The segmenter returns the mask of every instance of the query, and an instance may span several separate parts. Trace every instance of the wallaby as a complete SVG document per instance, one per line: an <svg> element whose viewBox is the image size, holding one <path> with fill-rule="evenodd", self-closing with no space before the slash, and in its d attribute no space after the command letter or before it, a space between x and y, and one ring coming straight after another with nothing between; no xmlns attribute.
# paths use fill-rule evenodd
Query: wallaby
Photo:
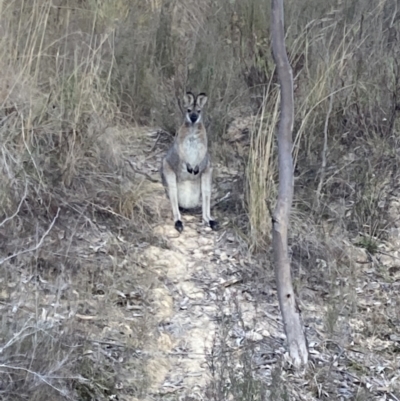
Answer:
<svg viewBox="0 0 400 401"><path fill-rule="evenodd" d="M191 209L200 205L200 194L202 198L202 218L213 230L217 230L219 227L218 221L212 219L210 215L211 192L212 182L212 168L210 158L208 151L208 142L206 130L202 122L202 110L208 100L206 94L201 93L196 97L189 91L184 97L185 118L184 122L178 131L173 144L163 159L161 171L162 175L162 180L171 203L174 221L176 230L182 233L183 227L179 207L187 209Z"/></svg>

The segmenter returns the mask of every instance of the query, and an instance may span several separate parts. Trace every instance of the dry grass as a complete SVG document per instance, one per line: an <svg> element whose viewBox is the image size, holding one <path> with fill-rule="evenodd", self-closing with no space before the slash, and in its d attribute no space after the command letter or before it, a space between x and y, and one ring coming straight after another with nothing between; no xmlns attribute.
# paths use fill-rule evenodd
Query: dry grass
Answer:
<svg viewBox="0 0 400 401"><path fill-rule="evenodd" d="M143 125L160 127L172 133L180 120L178 98L185 89L206 91L210 99L207 122L216 159L239 173L237 195L223 213L228 214L250 250L269 255L270 214L276 191L275 128L279 117L277 84L270 50L269 9L262 0L219 2L112 0L90 1L12 0L0 3L0 272L0 295L2 311L0 369L5 379L0 382L1 399L104 399L111 396L118 383L117 355L128 360L134 375L129 392L137 397L145 392L147 378L134 359L132 350L149 340L145 331L152 331L152 319L120 336L123 348L113 344L109 354L101 340L107 337L97 319L77 320L76 315L112 317L126 301L142 299L152 280L141 272L136 257L140 246L157 242L149 227L160 219L159 187L147 178L158 173L148 166L154 139ZM399 11L395 0L367 2L361 0L325 2L286 2L287 45L295 76L295 201L293 210L291 243L295 283L303 303L320 305L322 326L328 337L343 345L361 312L356 286L364 288L358 264L341 249L345 241L352 253L358 254L351 242L373 257L382 256L399 224L394 202L399 193L398 159L400 70L399 63ZM391 309L385 318L376 307L370 307L362 338L389 335ZM264 390L258 381L253 382L247 368L251 392L245 394L242 378L235 382L244 399L251 394L257 400ZM377 258L371 268L394 285L393 261L386 272ZM229 127L251 116L250 123L240 129L239 137L230 138ZM329 381L329 369L314 372L316 387ZM213 400L233 393L218 393L214 386ZM357 399L368 399L368 390L362 390ZM122 275L118 268L128 267L128 275Z"/></svg>
<svg viewBox="0 0 400 401"><path fill-rule="evenodd" d="M277 193L275 184L276 180L276 165L274 157L274 136L279 114L278 110L279 104L279 97L276 92L266 94L261 110L258 122L258 127L251 127L249 157L247 165L247 181L249 187L247 193L247 205L249 217L250 231L250 242L255 249L264 249L270 245L270 241L272 226L272 212ZM265 114L272 108L270 115Z"/></svg>
<svg viewBox="0 0 400 401"><path fill-rule="evenodd" d="M1 247L0 268L2 273L1 292L3 322L0 336L2 340L1 370L2 374L1 399L103 399L111 395L117 384L118 364L114 363L117 354L132 368L132 393L139 394L147 381L141 364L134 361L132 349L140 346L145 337L139 327L127 330L121 345L105 342L99 323L104 320L114 331L112 317L119 313L122 303L115 294L141 292L147 280L143 277L136 283L119 277L116 266L128 264L132 279L137 276L136 251L108 234L104 224L115 229L121 241L129 241L133 235L137 244L152 239L147 226L158 217L158 209L150 183L134 171L141 159L145 159L145 151L152 139L138 129L126 129L112 82L115 67L114 43L116 19L126 18L127 4L111 2L69 2L68 7L49 1L12 1L2 4L0 13L2 32L0 43L2 78L0 82L1 150L0 163L1 197ZM106 298L109 304L89 302L92 296ZM102 252L109 254L111 259L99 258Z"/></svg>

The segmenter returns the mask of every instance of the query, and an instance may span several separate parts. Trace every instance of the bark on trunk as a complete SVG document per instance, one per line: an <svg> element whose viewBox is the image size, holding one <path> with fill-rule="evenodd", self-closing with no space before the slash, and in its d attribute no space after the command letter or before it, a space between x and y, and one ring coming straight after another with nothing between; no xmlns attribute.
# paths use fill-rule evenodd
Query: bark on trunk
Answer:
<svg viewBox="0 0 400 401"><path fill-rule="evenodd" d="M281 111L278 134L279 182L278 200L273 217L273 237L274 259L279 301L290 355L296 368L306 364L308 360L308 351L306 339L299 310L297 306L292 284L290 261L288 254L287 234L293 195L293 170L292 147L292 133L294 116L293 83L292 70L287 56L284 38L283 0L272 0L272 47L280 83L281 97Z"/></svg>

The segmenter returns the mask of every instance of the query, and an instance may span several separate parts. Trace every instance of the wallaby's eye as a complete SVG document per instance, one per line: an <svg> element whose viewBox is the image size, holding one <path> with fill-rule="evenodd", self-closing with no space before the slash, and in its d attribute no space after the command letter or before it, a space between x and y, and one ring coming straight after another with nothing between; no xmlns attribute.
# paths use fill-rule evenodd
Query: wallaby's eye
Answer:
<svg viewBox="0 0 400 401"><path fill-rule="evenodd" d="M197 112L198 112L199 115L201 112L200 108Z"/></svg>
<svg viewBox="0 0 400 401"><path fill-rule="evenodd" d="M190 113L191 113L192 110L191 109L187 109L187 112Z"/></svg>

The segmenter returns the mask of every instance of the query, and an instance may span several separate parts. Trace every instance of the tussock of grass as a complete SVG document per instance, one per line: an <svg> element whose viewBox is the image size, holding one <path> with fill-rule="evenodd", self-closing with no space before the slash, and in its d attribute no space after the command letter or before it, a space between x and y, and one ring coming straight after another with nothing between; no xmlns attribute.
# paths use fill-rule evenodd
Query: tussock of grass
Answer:
<svg viewBox="0 0 400 401"><path fill-rule="evenodd" d="M274 201L277 191L274 183L276 179L276 168L274 154L274 142L275 128L278 118L278 97L276 92L271 93L267 93L261 110L257 127L251 127L249 158L247 166L247 181L248 185L247 202L250 224L250 242L255 248L262 249L266 247L270 242L272 216L270 215L274 206ZM265 114L270 112L271 103L274 103L271 115Z"/></svg>
<svg viewBox="0 0 400 401"><path fill-rule="evenodd" d="M87 340L89 328L78 324L75 314L90 315L88 310L79 310L73 301L79 292L83 304L86 285L90 297L98 293L90 283L93 276L101 277L87 260L85 264L79 238L89 231L96 237L95 226L106 220L124 229L122 238L136 232L138 241L149 240L148 225L158 217L156 201L147 181L133 171L128 163L141 143L145 143L138 130L124 128L118 98L112 82L115 71L114 41L116 12L121 19L126 17L127 3L114 1L113 13L109 13L111 2L69 2L67 7L54 7L52 1L10 1L0 9L1 26L5 33L0 39L1 67L3 74L0 84L0 170L1 192L0 198L1 276L0 290L4 317L0 336L2 340L1 369L4 379L1 385L2 398L6 400L88 399L110 397L116 384L117 370L115 363L102 356L102 346L98 348L99 355L93 356L93 343ZM126 258L132 263L135 259L131 252L110 241L108 249L116 263ZM68 275L83 271L80 285L72 284ZM65 298L72 312L70 316L64 309ZM139 367L131 365L140 378ZM31 279L38 287L26 285ZM134 384L140 388L141 378ZM71 286L75 292L65 291ZM48 298L55 302L49 306ZM40 281L47 288L40 288ZM21 292L11 291L18 287Z"/></svg>

